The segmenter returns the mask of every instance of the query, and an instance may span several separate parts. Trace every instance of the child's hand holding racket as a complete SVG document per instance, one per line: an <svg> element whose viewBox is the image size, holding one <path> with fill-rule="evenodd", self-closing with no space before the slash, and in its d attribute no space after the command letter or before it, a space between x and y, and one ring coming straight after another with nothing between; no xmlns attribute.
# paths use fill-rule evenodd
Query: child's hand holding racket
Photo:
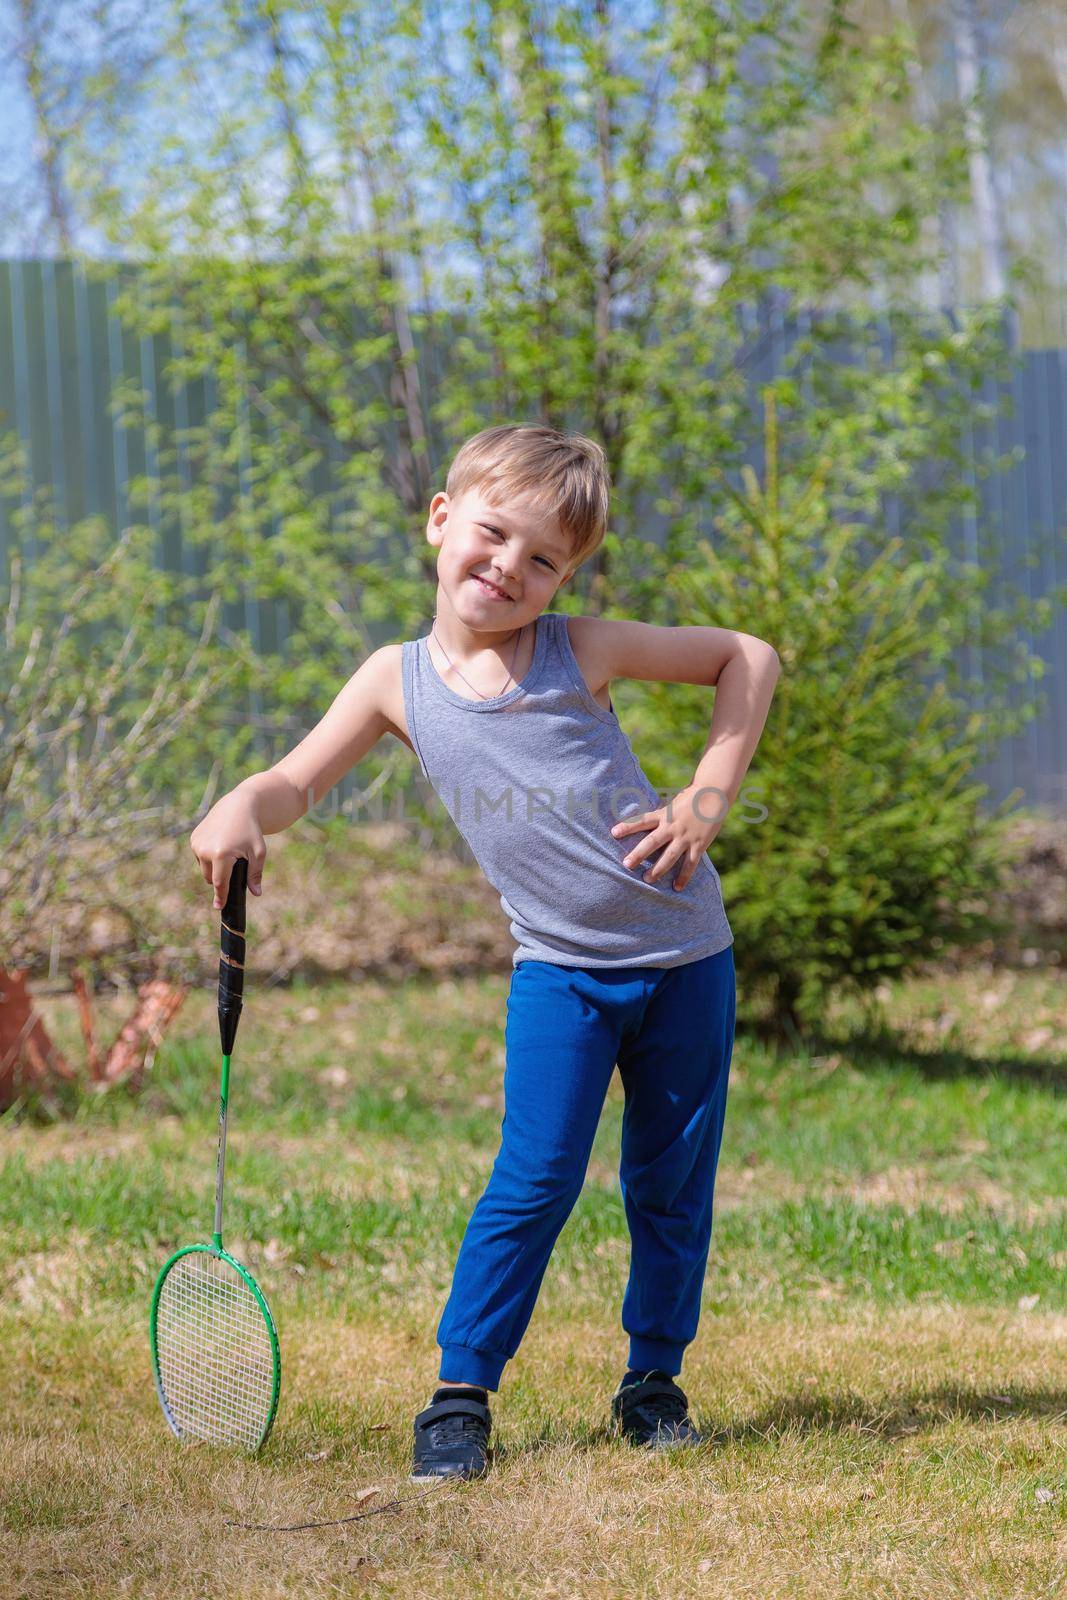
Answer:
<svg viewBox="0 0 1067 1600"><path fill-rule="evenodd" d="M266 857L266 845L253 800L246 792L242 794L240 786L218 801L192 832L189 841L204 878L214 889L213 909L220 909L226 902L233 862L242 857L248 861L248 888L256 895L262 894L262 875Z"/></svg>

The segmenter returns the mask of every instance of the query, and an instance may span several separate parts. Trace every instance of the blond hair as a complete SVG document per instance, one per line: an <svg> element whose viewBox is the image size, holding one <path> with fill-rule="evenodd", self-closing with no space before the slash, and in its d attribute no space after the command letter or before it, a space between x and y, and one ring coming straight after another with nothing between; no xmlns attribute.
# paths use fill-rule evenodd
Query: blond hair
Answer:
<svg viewBox="0 0 1067 1600"><path fill-rule="evenodd" d="M510 497L530 498L534 504L558 516L561 531L571 544L570 572L575 570L598 549L606 534L609 511L610 482L605 453L599 444L582 434L566 434L542 425L500 425L487 428L467 440L458 451L449 469L445 488L449 496L456 499L475 487L494 505Z"/></svg>

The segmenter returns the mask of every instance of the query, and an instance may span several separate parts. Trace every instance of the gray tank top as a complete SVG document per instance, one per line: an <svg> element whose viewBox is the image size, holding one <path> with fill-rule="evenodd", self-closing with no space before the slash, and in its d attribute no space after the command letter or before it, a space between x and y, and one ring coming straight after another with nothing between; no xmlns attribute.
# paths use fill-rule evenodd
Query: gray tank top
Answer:
<svg viewBox="0 0 1067 1600"><path fill-rule="evenodd" d="M566 614L547 611L538 615L532 664L522 683L497 696L472 701L446 685L429 657L428 634L402 645L403 691L408 730L423 773L446 808L499 899L516 943L512 965L527 958L580 967L676 966L714 954L733 943L717 872L705 853L684 890L672 888L677 865L652 884L642 881L645 868L660 857L659 849L636 869L624 867L623 859L645 835L642 831L616 838L609 831L615 822L665 803L639 765L614 709L606 711L591 695L571 646ZM707 810L714 815L715 796L708 796Z"/></svg>

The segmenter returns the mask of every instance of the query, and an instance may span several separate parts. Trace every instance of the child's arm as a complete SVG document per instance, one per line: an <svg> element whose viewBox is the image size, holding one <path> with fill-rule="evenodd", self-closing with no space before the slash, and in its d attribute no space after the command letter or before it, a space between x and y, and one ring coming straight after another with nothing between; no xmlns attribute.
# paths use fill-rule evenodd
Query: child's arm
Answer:
<svg viewBox="0 0 1067 1600"><path fill-rule="evenodd" d="M214 908L219 909L225 904L233 861L243 855L249 862L248 888L259 895L266 854L264 835L282 831L302 816L372 748L390 726L386 714L391 678L397 670L396 646L384 646L367 658L340 691L317 725L269 770L251 775L218 801L194 829L189 842L205 879L214 889Z"/></svg>
<svg viewBox="0 0 1067 1600"><path fill-rule="evenodd" d="M599 683L616 677L717 686L709 734L693 780L663 807L627 818L610 829L615 838L643 830L644 834L622 864L639 869L649 855L661 850L659 861L645 874L645 882L661 878L680 863L673 887L683 889L719 830L740 789L763 730L781 669L778 654L769 643L746 633L709 626L662 627L631 620L582 617L580 622Z"/></svg>

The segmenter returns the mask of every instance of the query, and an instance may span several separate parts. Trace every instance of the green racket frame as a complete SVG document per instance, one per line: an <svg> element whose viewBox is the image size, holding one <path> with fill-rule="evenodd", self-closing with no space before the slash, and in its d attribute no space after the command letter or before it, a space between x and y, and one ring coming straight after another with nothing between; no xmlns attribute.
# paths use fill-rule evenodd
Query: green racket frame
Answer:
<svg viewBox="0 0 1067 1600"><path fill-rule="evenodd" d="M153 1363L153 1374L158 1398L168 1424L177 1438L185 1436L173 1415L167 1402L160 1375L156 1337L156 1327L159 1300L165 1278L173 1265L180 1259L191 1254L204 1253L224 1261L237 1272L254 1295L264 1319L270 1339L273 1359L273 1387L267 1420L259 1438L249 1453L256 1454L265 1443L273 1427L280 1395L281 1373L280 1347L276 1327L268 1305L257 1283L245 1267L218 1243L198 1244L182 1247L170 1257L161 1270L153 1294L150 1317L150 1339Z"/></svg>
<svg viewBox="0 0 1067 1600"><path fill-rule="evenodd" d="M214 1226L211 1245L199 1243L181 1247L166 1261L156 1280L151 1303L149 1333L154 1382L159 1401L168 1425L178 1439L186 1437L168 1405L162 1381L157 1342L157 1318L162 1287L169 1271L183 1257L198 1253L207 1254L228 1263L250 1290L264 1319L272 1350L273 1382L269 1410L262 1432L248 1453L257 1454L269 1437L277 1412L281 1382L281 1355L276 1326L263 1292L247 1268L222 1247L222 1218L231 1055L243 1002L247 874L248 860L238 857L232 868L226 904L221 915L221 946L219 972L218 1013L223 1052L220 1098Z"/></svg>

